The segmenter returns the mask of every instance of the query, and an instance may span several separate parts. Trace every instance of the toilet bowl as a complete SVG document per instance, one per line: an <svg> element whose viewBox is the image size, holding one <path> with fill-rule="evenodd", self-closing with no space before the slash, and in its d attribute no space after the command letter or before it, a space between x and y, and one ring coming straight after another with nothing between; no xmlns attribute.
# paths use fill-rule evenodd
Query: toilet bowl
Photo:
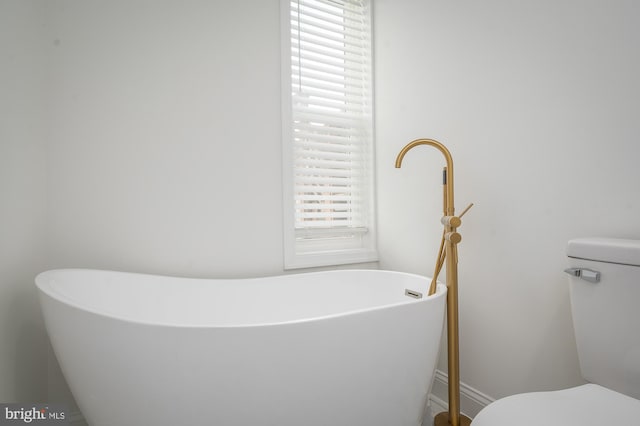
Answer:
<svg viewBox="0 0 640 426"><path fill-rule="evenodd" d="M588 384L557 391L518 394L495 401L483 409L472 421L472 426L579 426L640 425L640 326L640 310L637 306L640 299L640 241L596 238L569 240L567 251L570 267L564 271L569 274L571 306L581 372Z"/></svg>
<svg viewBox="0 0 640 426"><path fill-rule="evenodd" d="M567 426L571 425L590 426L631 425L640 424L640 400L628 396L595 384L586 384L581 386L558 391L526 393L510 396L496 401L485 408L472 420L472 426L504 426L508 425L529 426Z"/></svg>

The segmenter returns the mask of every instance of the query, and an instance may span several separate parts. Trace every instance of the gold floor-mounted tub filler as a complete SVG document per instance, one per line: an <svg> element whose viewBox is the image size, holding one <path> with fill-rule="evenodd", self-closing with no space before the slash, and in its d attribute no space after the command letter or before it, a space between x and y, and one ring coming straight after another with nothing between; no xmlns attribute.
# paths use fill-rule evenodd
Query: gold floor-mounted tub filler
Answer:
<svg viewBox="0 0 640 426"><path fill-rule="evenodd" d="M432 139L418 139L409 143L401 150L396 159L395 167L400 169L404 157L408 151L419 145L427 145L437 148L444 156L446 160L446 166L443 171L443 215L441 222L444 227L442 238L433 276L428 295L435 293L437 277L446 259L447 313L448 373L448 385L449 411L437 414L434 421L434 426L466 426L471 424L471 420L460 413L459 341L458 328L458 310L457 245L461 240L461 234L456 231L461 224L461 218L473 204L464 209L460 216L455 216L454 197L453 161L449 150L441 143Z"/></svg>

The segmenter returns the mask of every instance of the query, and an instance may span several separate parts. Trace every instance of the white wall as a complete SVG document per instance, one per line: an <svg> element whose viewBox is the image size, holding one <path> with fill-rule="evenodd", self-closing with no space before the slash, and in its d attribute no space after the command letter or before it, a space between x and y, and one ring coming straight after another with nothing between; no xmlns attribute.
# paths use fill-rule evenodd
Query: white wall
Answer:
<svg viewBox="0 0 640 426"><path fill-rule="evenodd" d="M381 267L431 274L440 236L441 195L440 170L444 162L438 151L422 146L408 154L400 171L393 168L393 161L400 148L414 138L429 137L441 140L452 150L456 171L456 200L458 212L471 201L476 205L463 220L460 251L461 381L493 397L528 391L563 388L581 383L570 315L564 253L566 240L576 237L599 236L640 238L640 201L639 192L640 84L636 78L640 73L640 3L620 0L604 2L579 0L520 2L493 0L478 2L380 0L376 2L376 87L379 220ZM447 369L443 350L440 369Z"/></svg>
<svg viewBox="0 0 640 426"><path fill-rule="evenodd" d="M46 397L46 339L37 301L33 278L44 265L44 249L46 197L46 157L43 127L45 81L43 71L45 58L41 35L43 26L42 9L38 2L23 0L0 1L0 52L2 64L0 70L0 401L43 401Z"/></svg>
<svg viewBox="0 0 640 426"><path fill-rule="evenodd" d="M52 74L56 107L52 119L50 175L52 262L54 266L89 267L181 275L230 277L272 274L282 272L282 230L280 116L279 1L225 2L197 1L137 1L81 2L70 0L50 3Z"/></svg>

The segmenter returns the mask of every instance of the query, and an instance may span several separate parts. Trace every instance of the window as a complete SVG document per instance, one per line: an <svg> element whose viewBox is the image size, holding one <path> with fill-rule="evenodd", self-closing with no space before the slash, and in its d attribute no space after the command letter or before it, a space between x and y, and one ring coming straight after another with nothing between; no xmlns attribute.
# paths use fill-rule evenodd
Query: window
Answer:
<svg viewBox="0 0 640 426"><path fill-rule="evenodd" d="M294 268L364 262L377 260L374 222L372 77L371 56L371 8L369 0L282 0L283 52L283 131L285 242L285 268Z"/></svg>

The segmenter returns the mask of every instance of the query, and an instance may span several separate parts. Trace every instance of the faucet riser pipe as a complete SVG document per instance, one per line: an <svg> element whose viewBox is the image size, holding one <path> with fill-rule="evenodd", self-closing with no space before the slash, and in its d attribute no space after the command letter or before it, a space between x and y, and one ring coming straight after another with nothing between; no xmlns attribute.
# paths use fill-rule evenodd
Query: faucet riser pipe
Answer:
<svg viewBox="0 0 640 426"><path fill-rule="evenodd" d="M418 139L409 143L401 150L396 159L395 167L400 168L404 157L409 150L419 145L427 145L435 147L445 156L446 166L443 170L443 217L440 222L444 225L443 235L429 294L432 294L431 288L435 289L435 283L442 266L446 261L447 309L447 331L449 412L440 413L435 417L434 426L468 426L472 422L469 418L460 414L459 344L458 321L458 280L457 267L458 257L456 244L461 241L461 236L455 229L462 224L460 218L455 216L454 197L453 162L452 157L448 149L439 142L432 139ZM470 205L463 213L467 211Z"/></svg>

